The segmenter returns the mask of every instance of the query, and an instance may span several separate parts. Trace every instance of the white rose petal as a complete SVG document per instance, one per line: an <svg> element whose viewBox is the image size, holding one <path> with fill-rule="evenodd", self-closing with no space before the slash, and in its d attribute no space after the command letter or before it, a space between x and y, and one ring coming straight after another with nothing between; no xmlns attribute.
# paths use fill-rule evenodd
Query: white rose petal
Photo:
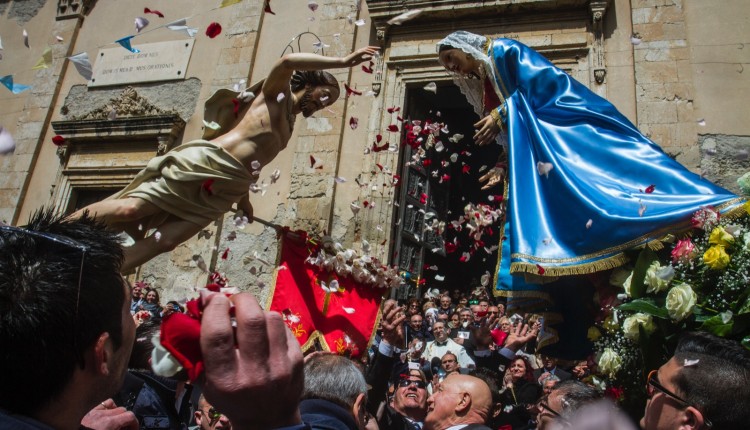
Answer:
<svg viewBox="0 0 750 430"><path fill-rule="evenodd" d="M539 161L538 163L537 161L537 169L538 173L540 176L544 176L547 178L549 177L549 173L554 167L551 163L547 163Z"/></svg>

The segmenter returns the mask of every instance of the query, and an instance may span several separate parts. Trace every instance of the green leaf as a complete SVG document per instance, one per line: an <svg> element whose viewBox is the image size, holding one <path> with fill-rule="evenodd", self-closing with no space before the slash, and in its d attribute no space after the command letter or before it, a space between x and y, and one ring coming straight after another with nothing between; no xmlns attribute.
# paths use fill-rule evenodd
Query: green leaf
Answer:
<svg viewBox="0 0 750 430"><path fill-rule="evenodd" d="M734 321L730 320L729 323L724 323L719 314L704 321L700 328L701 329L709 332L717 336L725 337L731 333Z"/></svg>
<svg viewBox="0 0 750 430"><path fill-rule="evenodd" d="M750 335L744 337L741 343L746 349L750 350Z"/></svg>
<svg viewBox="0 0 750 430"><path fill-rule="evenodd" d="M667 310L654 304L653 301L645 299L637 299L619 306L616 308L623 311L641 312L658 318L669 319L669 315Z"/></svg>
<svg viewBox="0 0 750 430"><path fill-rule="evenodd" d="M648 247L645 247L640 253L636 262L631 283L631 296L635 299L642 298L646 291L646 286L644 282L647 270L654 260L655 261L659 259L655 252Z"/></svg>

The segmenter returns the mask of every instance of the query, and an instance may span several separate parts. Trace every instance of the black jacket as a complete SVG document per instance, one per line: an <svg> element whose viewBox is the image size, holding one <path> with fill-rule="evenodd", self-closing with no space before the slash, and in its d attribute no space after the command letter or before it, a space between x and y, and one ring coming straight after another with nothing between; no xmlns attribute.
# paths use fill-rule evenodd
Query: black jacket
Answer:
<svg viewBox="0 0 750 430"><path fill-rule="evenodd" d="M326 400L316 399L305 399L300 402L299 409L301 415L302 421L314 430L358 430L358 427L351 412L337 404Z"/></svg>

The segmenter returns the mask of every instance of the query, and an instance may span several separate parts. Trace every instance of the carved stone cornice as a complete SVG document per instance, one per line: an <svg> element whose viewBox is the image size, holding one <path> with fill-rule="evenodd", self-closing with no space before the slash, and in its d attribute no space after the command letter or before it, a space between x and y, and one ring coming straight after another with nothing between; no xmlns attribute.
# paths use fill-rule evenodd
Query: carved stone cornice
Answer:
<svg viewBox="0 0 750 430"><path fill-rule="evenodd" d="M385 42L392 33L410 32L417 28L423 31L433 28L449 28L454 30L461 29L456 27L462 22L475 22L479 20L490 20L507 19L510 15L535 14L542 12L554 12L567 13L575 9L586 10L590 0L491 0L477 1L455 0L366 0L370 17L375 27L378 40L384 47ZM412 20L402 25L388 25L387 21L407 11L419 9L423 12Z"/></svg>
<svg viewBox="0 0 750 430"><path fill-rule="evenodd" d="M603 25L604 17L609 1L610 0L591 0L589 5L592 21L592 27L594 35L594 42L592 48L594 72L595 82L600 85L604 83L606 72L606 67L604 51L604 36Z"/></svg>
<svg viewBox="0 0 750 430"><path fill-rule="evenodd" d="M106 104L85 114L73 117L73 120L106 119L110 119L113 114L116 118L131 117L159 116L162 115L177 115L177 113L166 111L154 105L148 100L140 96L133 87L126 87L118 96L113 98Z"/></svg>

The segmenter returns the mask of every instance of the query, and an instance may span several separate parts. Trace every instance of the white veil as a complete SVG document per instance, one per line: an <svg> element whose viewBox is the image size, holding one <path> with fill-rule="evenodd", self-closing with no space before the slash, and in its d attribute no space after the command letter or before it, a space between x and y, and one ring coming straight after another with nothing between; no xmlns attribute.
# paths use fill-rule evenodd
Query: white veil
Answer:
<svg viewBox="0 0 750 430"><path fill-rule="evenodd" d="M491 63L489 58L484 51L484 47L487 41L487 37L463 31L458 31L450 34L439 42L437 46L438 53L441 46L445 45L459 49L482 63L486 76L492 76L493 74ZM453 80L472 106L477 114L480 118L484 116L483 102L483 83L481 79L475 79L461 75L454 75Z"/></svg>

